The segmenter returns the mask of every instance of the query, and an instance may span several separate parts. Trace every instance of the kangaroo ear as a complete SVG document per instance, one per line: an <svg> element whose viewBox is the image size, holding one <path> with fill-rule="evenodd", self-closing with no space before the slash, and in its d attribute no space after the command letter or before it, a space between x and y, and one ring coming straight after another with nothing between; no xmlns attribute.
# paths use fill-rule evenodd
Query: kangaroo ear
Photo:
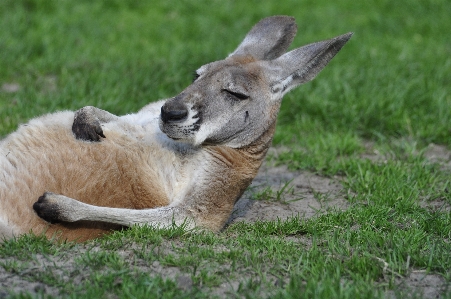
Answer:
<svg viewBox="0 0 451 299"><path fill-rule="evenodd" d="M285 53L297 32L297 26L293 17L285 16L274 16L263 19L257 23L246 36L245 38L235 51L228 56L243 55L250 55L259 60L271 60L276 58Z"/></svg>
<svg viewBox="0 0 451 299"><path fill-rule="evenodd" d="M275 93L280 93L284 94L293 88L301 84L309 81L315 78L316 76L328 63L348 41L351 37L353 33L348 33L343 35L327 40L311 44L301 47L289 52L278 58L269 62L268 61L270 69L276 70L274 75L275 80L273 81L272 90Z"/></svg>

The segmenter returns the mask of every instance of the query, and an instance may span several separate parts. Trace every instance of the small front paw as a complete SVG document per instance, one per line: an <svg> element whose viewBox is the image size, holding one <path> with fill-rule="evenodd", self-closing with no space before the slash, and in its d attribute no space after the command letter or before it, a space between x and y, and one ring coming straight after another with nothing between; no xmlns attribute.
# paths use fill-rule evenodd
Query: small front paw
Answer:
<svg viewBox="0 0 451 299"><path fill-rule="evenodd" d="M72 127L72 131L77 139L96 142L100 141L100 137L105 138L101 125L98 119L90 112L89 107L85 107L75 112L74 121Z"/></svg>
<svg viewBox="0 0 451 299"><path fill-rule="evenodd" d="M58 205L56 201L52 197L53 193L46 192L38 198L38 201L33 204L33 208L38 215L38 216L47 221L51 223L56 223L61 222L61 210Z"/></svg>

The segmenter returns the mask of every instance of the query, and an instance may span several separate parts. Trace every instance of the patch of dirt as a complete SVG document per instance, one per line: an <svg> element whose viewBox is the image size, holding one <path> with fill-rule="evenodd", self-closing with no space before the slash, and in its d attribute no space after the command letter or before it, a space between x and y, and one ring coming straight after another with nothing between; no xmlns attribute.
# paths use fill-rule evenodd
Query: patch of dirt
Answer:
<svg viewBox="0 0 451 299"><path fill-rule="evenodd" d="M6 93L14 93L18 92L21 88L21 86L17 83L5 83L1 85L1 90Z"/></svg>
<svg viewBox="0 0 451 299"><path fill-rule="evenodd" d="M451 171L451 150L449 150L446 146L438 145L432 143L428 145L428 146L424 153L424 156L430 161L434 163L440 163L443 169L450 171Z"/></svg>
<svg viewBox="0 0 451 299"><path fill-rule="evenodd" d="M451 205L444 201L440 199L429 200L423 199L419 204L421 207L426 208L432 211L448 212L451 211Z"/></svg>
<svg viewBox="0 0 451 299"><path fill-rule="evenodd" d="M445 279L441 276L434 274L429 274L425 271L412 271L408 276L402 279L396 279L396 291L390 291L386 293L386 298L417 298L418 296L422 296L422 298L439 298L448 291L447 286Z"/></svg>
<svg viewBox="0 0 451 299"><path fill-rule="evenodd" d="M18 269L7 271L0 265L0 298L8 298L9 291L18 294L22 292L27 292L31 294L44 294L56 297L60 294L58 289L47 285L39 281L36 277L45 268L49 266L42 263L45 259L41 256L36 256L34 261L25 262ZM0 264L11 264L17 262L10 258L5 259L0 259ZM56 265L57 262L50 261L51 266Z"/></svg>
<svg viewBox="0 0 451 299"><path fill-rule="evenodd" d="M432 144L429 144L424 154L427 159L433 162L450 163L451 161L451 152L446 146L430 143Z"/></svg>
<svg viewBox="0 0 451 299"><path fill-rule="evenodd" d="M229 220L229 224L239 221L252 222L259 221L284 220L293 216L298 216L304 218L310 218L314 216L325 212L331 209L343 210L347 208L349 203L345 198L346 193L339 181L339 178L333 179L319 176L309 172L290 172L286 166L271 167L268 163L264 163L250 187L236 204L231 217ZM259 196L262 197L271 197L262 200L254 199Z"/></svg>

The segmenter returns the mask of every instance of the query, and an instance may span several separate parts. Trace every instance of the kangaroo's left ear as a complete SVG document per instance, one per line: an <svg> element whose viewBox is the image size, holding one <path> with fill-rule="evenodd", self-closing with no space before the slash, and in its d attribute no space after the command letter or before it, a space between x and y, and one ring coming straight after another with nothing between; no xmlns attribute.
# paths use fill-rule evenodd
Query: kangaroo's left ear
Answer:
<svg viewBox="0 0 451 299"><path fill-rule="evenodd" d="M250 55L259 60L269 60L274 59L285 53L295 36L297 31L297 26L293 17L285 16L272 16L263 19L254 26L234 52L228 56Z"/></svg>
<svg viewBox="0 0 451 299"><path fill-rule="evenodd" d="M291 51L274 60L268 62L269 69L273 69L271 76L273 77L271 81L273 82L271 86L273 93L282 93L282 95L299 85L307 82L315 78L316 76L328 63L348 41L351 37L353 33L349 33L327 40L310 44Z"/></svg>

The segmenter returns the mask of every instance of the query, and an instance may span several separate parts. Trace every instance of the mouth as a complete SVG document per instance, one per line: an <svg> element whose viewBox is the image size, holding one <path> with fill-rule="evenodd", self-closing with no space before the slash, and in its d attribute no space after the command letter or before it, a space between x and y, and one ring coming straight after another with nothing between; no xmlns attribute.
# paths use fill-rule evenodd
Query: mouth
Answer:
<svg viewBox="0 0 451 299"><path fill-rule="evenodd" d="M160 116L160 121L159 123L161 131L173 140L179 141L184 140L188 140L192 139L197 131L199 130L200 126L199 122L196 119L196 122L189 121L188 119L168 122L165 122Z"/></svg>

